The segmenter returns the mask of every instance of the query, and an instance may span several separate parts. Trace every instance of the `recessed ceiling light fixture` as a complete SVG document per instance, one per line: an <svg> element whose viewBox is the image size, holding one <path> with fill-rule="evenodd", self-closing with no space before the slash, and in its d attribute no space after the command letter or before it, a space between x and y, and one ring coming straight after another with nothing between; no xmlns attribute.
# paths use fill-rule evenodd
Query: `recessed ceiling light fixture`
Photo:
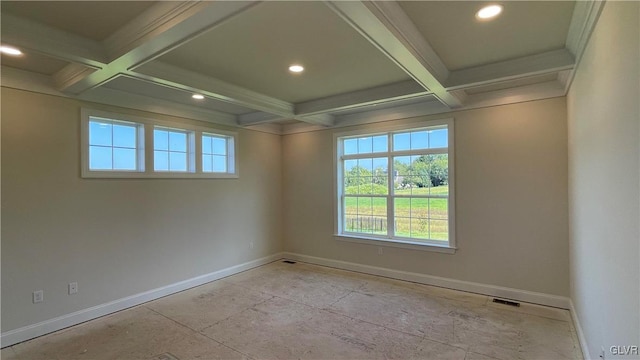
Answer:
<svg viewBox="0 0 640 360"><path fill-rule="evenodd" d="M488 20L494 18L499 15L502 11L504 6L496 4L491 4L493 5L488 5L480 9L476 14L476 18L480 20Z"/></svg>
<svg viewBox="0 0 640 360"><path fill-rule="evenodd" d="M289 71L293 73L300 73L304 71L304 67L300 65L295 64L290 66L289 67Z"/></svg>
<svg viewBox="0 0 640 360"><path fill-rule="evenodd" d="M0 45L0 51L1 53L13 56L19 56L23 54L20 50L14 47L2 45L1 47Z"/></svg>
<svg viewBox="0 0 640 360"><path fill-rule="evenodd" d="M204 98L204 96L200 94L194 94L193 93L192 98L198 100L203 100Z"/></svg>

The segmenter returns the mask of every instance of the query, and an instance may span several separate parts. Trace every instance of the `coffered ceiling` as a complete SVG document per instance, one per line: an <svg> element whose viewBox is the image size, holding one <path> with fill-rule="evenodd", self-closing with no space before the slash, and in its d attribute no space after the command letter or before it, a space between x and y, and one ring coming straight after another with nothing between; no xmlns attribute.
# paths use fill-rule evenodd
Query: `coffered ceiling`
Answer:
<svg viewBox="0 0 640 360"><path fill-rule="evenodd" d="M392 2L345 1L255 2L251 1L189 2L99 1L83 2L1 1L2 43L22 49L22 57L2 56L2 85L235 126L244 126L279 133L335 127L539 99L564 95L602 6L601 2L548 2L524 1L502 2L504 13L490 21L479 21L474 14L487 3L480 1L436 1ZM292 63L304 66L305 70L297 75L287 70ZM193 93L205 95L204 101L191 99Z"/></svg>

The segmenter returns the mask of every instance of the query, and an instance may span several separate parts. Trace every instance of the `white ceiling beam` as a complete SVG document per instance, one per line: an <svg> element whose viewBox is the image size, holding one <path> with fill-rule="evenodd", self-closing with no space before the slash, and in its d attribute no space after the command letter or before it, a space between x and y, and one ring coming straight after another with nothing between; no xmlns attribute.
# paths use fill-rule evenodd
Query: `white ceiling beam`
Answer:
<svg viewBox="0 0 640 360"><path fill-rule="evenodd" d="M32 51L62 60L74 63L82 64L94 68L101 68L105 66L108 61L102 43L73 34L30 20L9 14L2 13L2 43L15 46L27 52Z"/></svg>
<svg viewBox="0 0 640 360"><path fill-rule="evenodd" d="M521 78L557 72L574 68L575 60L572 54L567 49L560 49L543 53L500 62L493 63L486 65L463 69L451 72L449 77L445 83L448 90L455 90L468 88Z"/></svg>
<svg viewBox="0 0 640 360"><path fill-rule="evenodd" d="M278 115L263 112L255 112L244 114L238 116L238 124L242 126L253 126L253 125L269 123L277 121L286 120L286 118Z"/></svg>
<svg viewBox="0 0 640 360"><path fill-rule="evenodd" d="M357 108L385 103L391 101L413 98L423 96L431 93L412 80L400 82L352 92L341 94L320 99L303 102L295 104L295 111L297 115L309 115L322 113L326 113Z"/></svg>
<svg viewBox="0 0 640 360"><path fill-rule="evenodd" d="M247 107L256 110L285 117L293 117L293 104L225 82L221 80L207 76L169 64L154 61L143 66L134 71L127 72L128 75L137 78L146 80L161 85L193 92L197 92L209 97L222 101Z"/></svg>
<svg viewBox="0 0 640 360"><path fill-rule="evenodd" d="M82 78L76 77L76 81L59 81L66 86L60 90L73 94L78 94L101 85L122 74L156 58L206 32L225 20L239 13L256 4L252 1L236 1L196 2L186 1L184 2L158 2L122 29L114 34L104 42L110 61L105 67Z"/></svg>
<svg viewBox="0 0 640 360"><path fill-rule="evenodd" d="M443 81L449 76L449 72L438 56L407 15L397 3L392 1L373 2L367 1L331 1L326 4L369 41L386 55L422 86L449 107L454 108L462 106L462 101L443 86Z"/></svg>

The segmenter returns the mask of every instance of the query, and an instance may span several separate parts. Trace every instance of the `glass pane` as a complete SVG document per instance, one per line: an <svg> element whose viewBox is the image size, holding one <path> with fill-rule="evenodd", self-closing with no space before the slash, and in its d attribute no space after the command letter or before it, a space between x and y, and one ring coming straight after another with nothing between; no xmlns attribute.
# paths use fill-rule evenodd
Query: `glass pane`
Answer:
<svg viewBox="0 0 640 360"><path fill-rule="evenodd" d="M441 185L437 187L432 187L430 190L430 194L433 195L443 195L448 196L449 192L449 188L448 184L444 184L446 185Z"/></svg>
<svg viewBox="0 0 640 360"><path fill-rule="evenodd" d="M108 123L104 123L96 121L90 121L89 126L89 144L93 145L112 146L112 125Z"/></svg>
<svg viewBox="0 0 640 360"><path fill-rule="evenodd" d="M429 132L429 142L430 148L438 148L447 147L448 145L448 130L446 129L442 129L438 130L434 130Z"/></svg>
<svg viewBox="0 0 640 360"><path fill-rule="evenodd" d="M132 126L113 125L113 146L119 147L136 148L136 128Z"/></svg>
<svg viewBox="0 0 640 360"><path fill-rule="evenodd" d="M169 132L169 151L186 152L187 150L187 134L179 132Z"/></svg>
<svg viewBox="0 0 640 360"><path fill-rule="evenodd" d="M429 175L431 180L432 186L439 187L444 185L448 185L448 154L438 154L436 155L431 155L431 159L429 171Z"/></svg>
<svg viewBox="0 0 640 360"><path fill-rule="evenodd" d="M225 172L227 171L227 167L226 156L214 155L213 158L213 171L216 172Z"/></svg>
<svg viewBox="0 0 640 360"><path fill-rule="evenodd" d="M431 198L429 202L429 217L433 219L444 219L448 218L448 199L435 199Z"/></svg>
<svg viewBox="0 0 640 360"><path fill-rule="evenodd" d="M372 175L373 165L373 159L369 158L370 159L360 159L358 160L358 164L359 172L360 176L370 176Z"/></svg>
<svg viewBox="0 0 640 360"><path fill-rule="evenodd" d="M137 155L135 149L131 149L113 148L113 168L119 170L136 170L136 159Z"/></svg>
<svg viewBox="0 0 640 360"><path fill-rule="evenodd" d="M202 138L202 150L203 154L212 154L212 138L209 136L203 135Z"/></svg>
<svg viewBox="0 0 640 360"><path fill-rule="evenodd" d="M374 216L371 218L372 222L372 232L373 234L382 235L386 235L387 233L387 220L386 216Z"/></svg>
<svg viewBox="0 0 640 360"><path fill-rule="evenodd" d="M428 134L426 130L424 131L411 132L411 149L427 149L428 147Z"/></svg>
<svg viewBox="0 0 640 360"><path fill-rule="evenodd" d="M388 151L388 139L387 135L381 135L379 136L375 136L372 138L373 146L373 152L384 152Z"/></svg>
<svg viewBox="0 0 640 360"><path fill-rule="evenodd" d="M358 153L358 143L357 139L345 139L343 145L344 143L344 153L345 155L356 154Z"/></svg>
<svg viewBox="0 0 640 360"><path fill-rule="evenodd" d="M411 213L410 217L415 218L429 218L429 199L425 198L411 198Z"/></svg>
<svg viewBox="0 0 640 360"><path fill-rule="evenodd" d="M169 171L168 152L164 151L154 151L154 170L159 171Z"/></svg>
<svg viewBox="0 0 640 360"><path fill-rule="evenodd" d="M448 220L436 220L430 219L430 238L433 240L441 240L448 241Z"/></svg>
<svg viewBox="0 0 640 360"><path fill-rule="evenodd" d="M421 219L411 218L411 237L419 239L429 239L429 223L428 219Z"/></svg>
<svg viewBox="0 0 640 360"><path fill-rule="evenodd" d="M371 153L372 151L372 139L373 138L369 137L358 138L358 153L362 154L365 153Z"/></svg>
<svg viewBox="0 0 640 360"><path fill-rule="evenodd" d="M213 153L217 155L226 155L227 153L227 143L226 139L222 138L221 138L216 137L212 138L213 149Z"/></svg>
<svg viewBox="0 0 640 360"><path fill-rule="evenodd" d="M406 237L410 237L410 219L406 217L400 217L396 216L394 220L394 234L395 236Z"/></svg>
<svg viewBox="0 0 640 360"><path fill-rule="evenodd" d="M394 211L396 216L403 217L409 217L410 215L410 211L411 205L410 198L395 198L394 201Z"/></svg>
<svg viewBox="0 0 640 360"><path fill-rule="evenodd" d="M172 171L186 171L187 169L187 158L186 153L176 152L170 152L169 155L169 170Z"/></svg>
<svg viewBox="0 0 640 360"><path fill-rule="evenodd" d="M345 196L345 214L352 215L357 215L357 197L351 197L347 196L346 198Z"/></svg>
<svg viewBox="0 0 640 360"><path fill-rule="evenodd" d="M381 217L381 216L386 218L387 212L387 202L386 198L372 198L372 214L375 216Z"/></svg>
<svg viewBox="0 0 640 360"><path fill-rule="evenodd" d="M210 155L206 155L206 153L203 157L202 162L203 172L212 172L212 156Z"/></svg>
<svg viewBox="0 0 640 360"><path fill-rule="evenodd" d="M89 168L92 170L111 170L113 165L112 162L112 148L110 147L90 146L89 151Z"/></svg>
<svg viewBox="0 0 640 360"><path fill-rule="evenodd" d="M163 130L156 130L158 129L154 130L154 150L168 150L168 132Z"/></svg>
<svg viewBox="0 0 640 360"><path fill-rule="evenodd" d="M346 173L349 172L351 172L358 164L357 160L346 160L345 162L344 160L345 169L345 176L347 175ZM354 173L353 173L349 176L354 176Z"/></svg>
<svg viewBox="0 0 640 360"><path fill-rule="evenodd" d="M395 151L408 150L410 149L410 133L399 133L393 135L393 150Z"/></svg>
<svg viewBox="0 0 640 360"><path fill-rule="evenodd" d="M372 198L368 197L359 197L358 200L358 215L372 215Z"/></svg>

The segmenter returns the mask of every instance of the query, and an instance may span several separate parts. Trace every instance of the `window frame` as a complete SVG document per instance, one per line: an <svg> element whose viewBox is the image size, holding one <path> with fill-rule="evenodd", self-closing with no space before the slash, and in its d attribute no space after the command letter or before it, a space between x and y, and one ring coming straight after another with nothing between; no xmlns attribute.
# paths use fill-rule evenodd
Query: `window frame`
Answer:
<svg viewBox="0 0 640 360"><path fill-rule="evenodd" d="M239 177L238 152L238 133L233 131L221 130L217 128L190 124L181 122L160 120L87 108L81 108L81 157L81 178L133 178L178 179L184 178L217 179L234 179ZM138 124L141 128L140 132L144 134L144 140L138 143L138 151L142 152L144 168L138 171L126 170L89 170L89 123L91 118L98 118L109 121L133 123ZM188 133L188 149L193 159L193 171L180 172L162 171L154 171L154 132L155 128L161 128L180 131ZM233 170L233 172L202 172L202 134L215 135L232 139L233 145L227 148L233 151L227 155L233 160L233 168L227 167L228 171Z"/></svg>
<svg viewBox="0 0 640 360"><path fill-rule="evenodd" d="M334 231L334 237L338 240L371 245L396 247L408 249L432 251L451 254L455 253L456 248L455 225L455 159L454 118L443 119L382 126L374 126L363 129L334 133ZM343 195L344 171L344 138L351 137L384 135L388 135L388 148L386 152L373 152L364 154L346 155L347 160L355 158L368 158L385 157L389 161L388 170L388 179L393 178L393 157L416 153L448 153L449 190L448 201L448 222L449 236L448 243L441 243L394 236L347 232L343 229L344 211ZM391 138L394 133L422 130L446 126L447 130L448 142L446 152L430 149L393 151ZM392 189L388 189L388 194L380 196L391 200L391 208L387 200L387 222L391 223L394 215Z"/></svg>

